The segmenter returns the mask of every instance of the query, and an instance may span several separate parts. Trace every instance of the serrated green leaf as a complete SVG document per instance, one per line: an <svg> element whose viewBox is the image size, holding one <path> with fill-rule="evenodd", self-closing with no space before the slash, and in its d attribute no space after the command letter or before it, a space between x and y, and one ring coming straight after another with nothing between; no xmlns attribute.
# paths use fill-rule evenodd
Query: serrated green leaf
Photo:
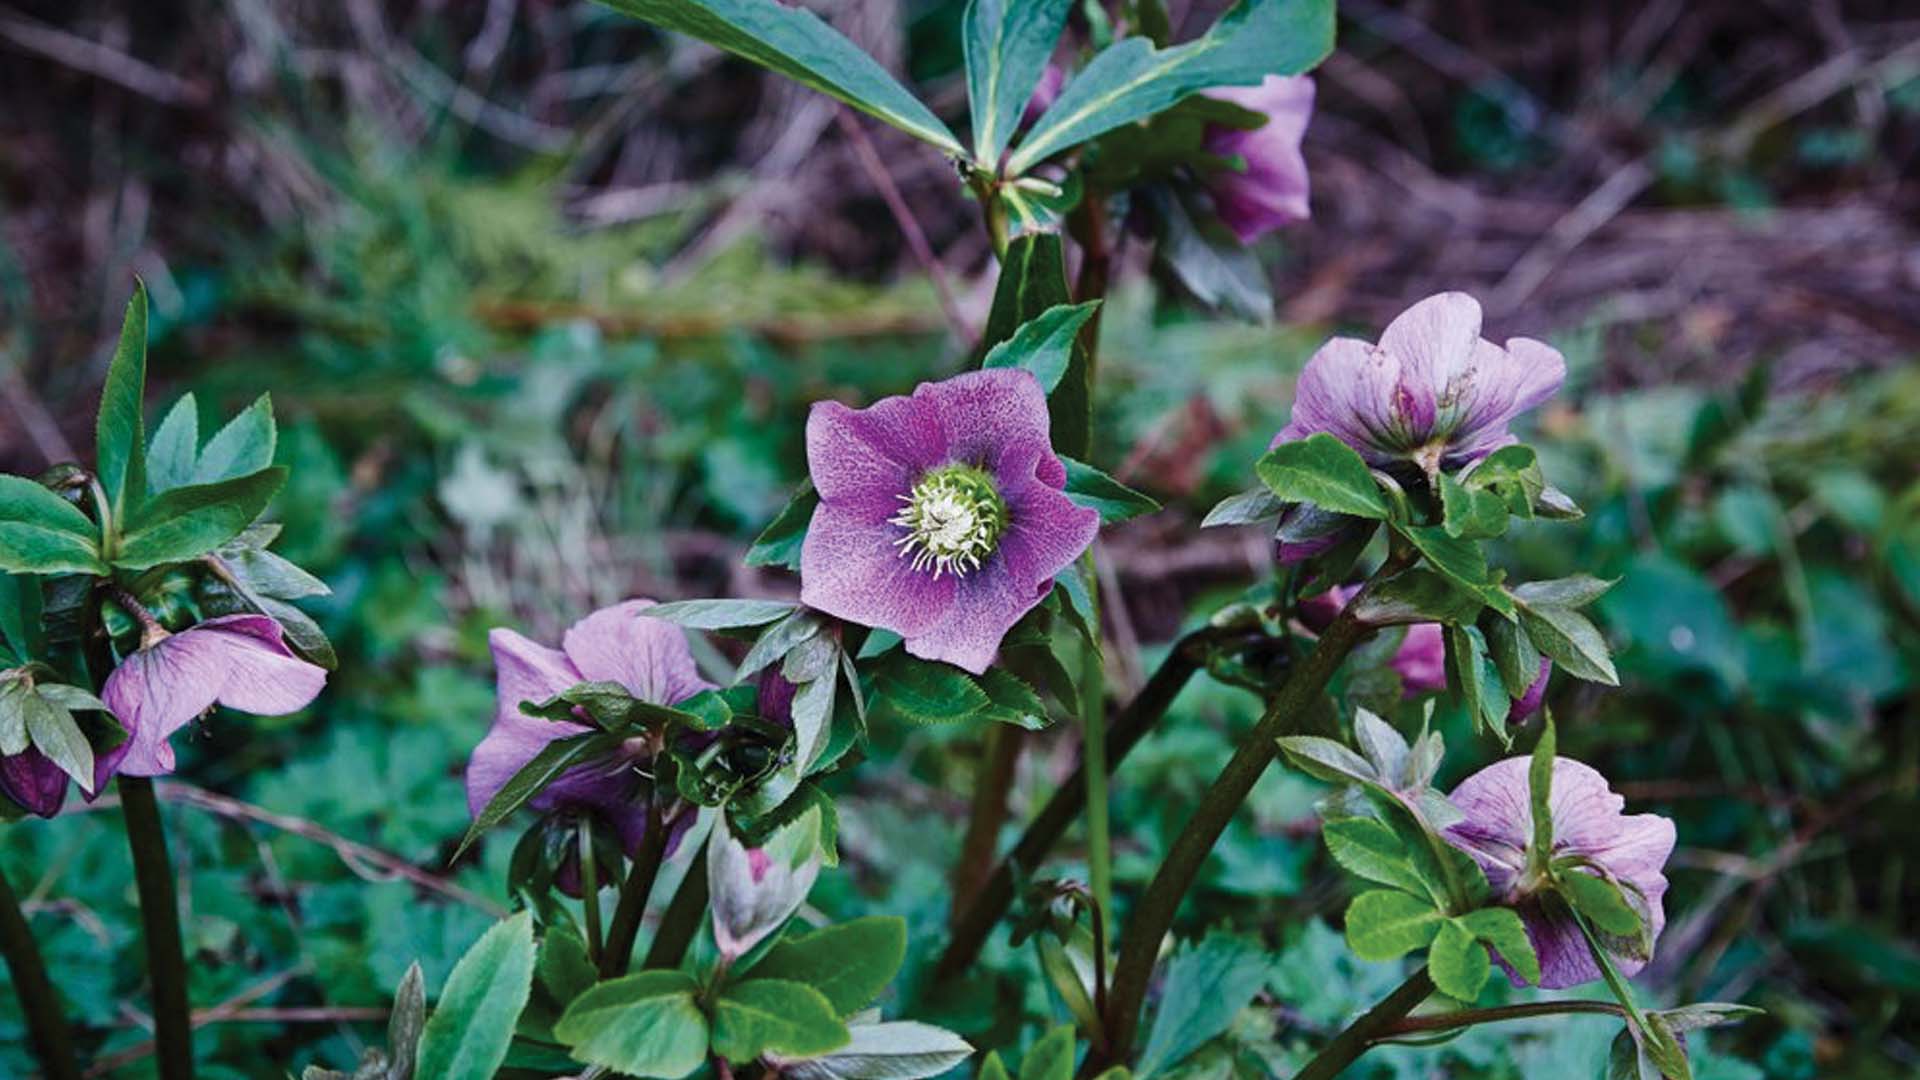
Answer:
<svg viewBox="0 0 1920 1080"><path fill-rule="evenodd" d="M1434 571L1415 567L1374 583L1355 599L1355 614L1362 622L1372 626L1403 625L1426 622L1453 624L1470 623L1485 605L1479 594Z"/></svg>
<svg viewBox="0 0 1920 1080"><path fill-rule="evenodd" d="M1593 623L1583 615L1569 608L1521 604L1518 609L1520 621L1533 645L1569 674L1585 680L1611 686L1618 686L1618 676L1605 640Z"/></svg>
<svg viewBox="0 0 1920 1080"><path fill-rule="evenodd" d="M114 565L129 569L144 569L165 563L185 561L207 554L238 535L263 512L287 479L287 468L274 466L240 478L176 488L147 501L126 523L112 560Z"/></svg>
<svg viewBox="0 0 1920 1080"><path fill-rule="evenodd" d="M892 916L870 916L783 939L750 969L752 979L772 979L803 983L821 992L831 1004L836 1015L845 1018L870 1004L886 987L904 962L907 940L905 920Z"/></svg>
<svg viewBox="0 0 1920 1080"><path fill-rule="evenodd" d="M734 683L743 682L777 660L786 656L791 650L819 634L826 624L818 613L799 607L786 616L770 624L760 634L736 670L734 676Z"/></svg>
<svg viewBox="0 0 1920 1080"><path fill-rule="evenodd" d="M755 540L744 557L747 566L780 566L797 572L804 542L813 514L819 503L819 496L810 479L806 479L774 519Z"/></svg>
<svg viewBox="0 0 1920 1080"><path fill-rule="evenodd" d="M1442 502L1444 531L1450 536L1462 539L1487 539L1502 535L1507 529L1510 511L1505 501L1494 492L1467 488L1450 476L1442 474L1439 479Z"/></svg>
<svg viewBox="0 0 1920 1080"><path fill-rule="evenodd" d="M1426 883L1410 861L1400 840L1385 824L1370 818L1352 817L1327 820L1323 825L1322 834L1330 854L1338 864L1349 872L1366 880L1396 888L1424 899L1429 895Z"/></svg>
<svg viewBox="0 0 1920 1080"><path fill-rule="evenodd" d="M107 570L99 555L97 528L84 513L42 485L20 477L0 473L0 571L19 574L104 574Z"/></svg>
<svg viewBox="0 0 1920 1080"><path fill-rule="evenodd" d="M598 984L576 998L554 1027L555 1037L568 1047L576 1060L637 1077L678 1080L706 1063L709 1045L709 1024L696 999L702 987L690 976L678 970L651 970Z"/></svg>
<svg viewBox="0 0 1920 1080"><path fill-rule="evenodd" d="M93 793L95 758L92 748L70 711L36 692L29 692L21 703L26 730L34 746L89 794Z"/></svg>
<svg viewBox="0 0 1920 1080"><path fill-rule="evenodd" d="M1392 960L1429 945L1447 919L1428 899L1393 890L1381 889L1368 891L1357 895L1346 910L1346 938L1355 955L1365 960L1382 961Z"/></svg>
<svg viewBox="0 0 1920 1080"><path fill-rule="evenodd" d="M1492 731L1505 745L1509 740L1505 723L1511 700L1497 668L1488 655L1483 635L1476 626L1448 625L1444 630L1448 680L1460 694L1472 720L1475 732Z"/></svg>
<svg viewBox="0 0 1920 1080"><path fill-rule="evenodd" d="M1310 68L1333 48L1334 6L1329 0L1248 0L1222 18L1205 36L1161 50L1144 37L1128 37L1102 50L1063 89L1061 94L1014 150L1007 167L1012 175L1021 175L1057 153L1119 127L1156 114L1192 94L1215 86L1255 84L1269 74L1296 74Z"/></svg>
<svg viewBox="0 0 1920 1080"><path fill-rule="evenodd" d="M990 667L976 682L989 698L990 704L984 714L989 718L999 722L1012 724L1027 730L1042 730L1048 726L1049 720L1044 703L1035 689L1015 675L1001 667Z"/></svg>
<svg viewBox="0 0 1920 1080"><path fill-rule="evenodd" d="M1288 504L1267 488L1263 487L1230 496L1214 506L1202 521L1201 528L1252 524L1277 518Z"/></svg>
<svg viewBox="0 0 1920 1080"><path fill-rule="evenodd" d="M1128 487L1099 469L1071 458L1062 458L1067 474L1065 493L1077 505L1098 510L1103 524L1112 524L1157 511L1161 507L1155 500Z"/></svg>
<svg viewBox="0 0 1920 1080"><path fill-rule="evenodd" d="M800 1057L818 1056L846 1045L851 1035L824 994L804 983L762 978L754 978L724 987L714 1003L711 1040L713 1052L736 1065L746 1064L766 1053Z"/></svg>
<svg viewBox="0 0 1920 1080"><path fill-rule="evenodd" d="M1490 608L1510 617L1515 611L1514 601L1491 577L1482 548L1478 542L1449 536L1443 528L1435 526L1407 526L1399 530L1427 560L1428 566L1478 595Z"/></svg>
<svg viewBox="0 0 1920 1080"><path fill-rule="evenodd" d="M1061 237L1053 233L1026 233L1011 239L1001 262L1001 268L981 345L983 356L1001 343L1013 339L1021 329L1057 307L1072 304ZM1084 457L1091 442L1091 389L1086 349L1080 336L1076 335L1065 370L1049 393L1050 437L1057 453Z"/></svg>
<svg viewBox="0 0 1920 1080"><path fill-rule="evenodd" d="M963 17L962 40L973 128L974 159L987 169L996 166L1012 137L1064 27L1072 0L970 0Z"/></svg>
<svg viewBox="0 0 1920 1080"><path fill-rule="evenodd" d="M149 494L157 494L192 482L193 473L199 452L197 403L193 393L187 393L175 402L154 432L147 456L147 484Z"/></svg>
<svg viewBox="0 0 1920 1080"><path fill-rule="evenodd" d="M7 644L20 661L44 659L47 649L46 633L43 621L44 597L41 580L35 575L0 572L0 640Z"/></svg>
<svg viewBox="0 0 1920 1080"><path fill-rule="evenodd" d="M123 521L144 498L146 492L145 461L146 446L143 407L148 329L148 295L144 283L136 281L105 381L96 422L96 474L116 522Z"/></svg>
<svg viewBox="0 0 1920 1080"><path fill-rule="evenodd" d="M1530 984L1538 984L1540 977L1539 961L1524 924L1516 912L1506 907L1490 907L1475 910L1458 917L1456 921L1476 938L1491 946L1510 967Z"/></svg>
<svg viewBox="0 0 1920 1080"><path fill-rule="evenodd" d="M1075 1048L1074 1028L1061 1024L1050 1029L1028 1050L1022 1060L1018 1080L1071 1080L1074 1068Z"/></svg>
<svg viewBox="0 0 1920 1080"><path fill-rule="evenodd" d="M913 724L948 723L970 718L988 708L993 702L986 691L960 669L895 653L872 667L868 674L868 692L871 710L880 717Z"/></svg>
<svg viewBox="0 0 1920 1080"><path fill-rule="evenodd" d="M272 465L277 437L270 395L263 394L219 430L200 451L192 478L194 484L206 484L254 474Z"/></svg>
<svg viewBox="0 0 1920 1080"><path fill-rule="evenodd" d="M1626 899L1619 886L1597 875L1574 869L1564 869L1555 875L1557 889L1577 911L1600 931L1619 937L1627 937L1638 934L1642 926L1641 916Z"/></svg>
<svg viewBox="0 0 1920 1080"><path fill-rule="evenodd" d="M1531 606L1542 607L1582 608L1597 600L1617 584L1617 579L1603 579L1585 574L1576 574L1567 577L1523 583L1512 587L1511 591L1518 602Z"/></svg>
<svg viewBox="0 0 1920 1080"><path fill-rule="evenodd" d="M924 1080L948 1072L971 1055L973 1047L954 1033L927 1024L910 1021L851 1023L849 1044L826 1055L802 1062L783 1063L782 1073L798 1080Z"/></svg>
<svg viewBox="0 0 1920 1080"><path fill-rule="evenodd" d="M1038 380L1043 390L1051 394L1059 385L1069 368L1074 347L1082 328L1098 308L1100 301L1094 300L1078 304L1056 304L1024 322L1007 339L989 349L982 362L982 368L1012 367L1028 371Z"/></svg>
<svg viewBox="0 0 1920 1080"><path fill-rule="evenodd" d="M1491 970L1490 958L1484 946L1457 920L1447 920L1440 928L1430 946L1427 959L1429 972L1437 989L1462 1003L1474 1003L1484 987Z"/></svg>
<svg viewBox="0 0 1920 1080"><path fill-rule="evenodd" d="M1515 698L1524 693L1540 675L1541 656L1518 624L1490 611L1483 613L1477 624L1486 642L1487 650L1510 697Z"/></svg>
<svg viewBox="0 0 1920 1080"><path fill-rule="evenodd" d="M1263 986L1272 968L1272 960L1260 943L1218 931L1174 953L1166 965L1166 975L1153 1022L1135 1074L1144 1080L1179 1064L1202 1045L1227 1029Z"/></svg>
<svg viewBox="0 0 1920 1080"><path fill-rule="evenodd" d="M494 924L466 953L455 966L424 1031L419 1050L418 1075L439 1080L490 1080L504 1061L518 1017L529 997L535 957L531 913L523 911Z"/></svg>
<svg viewBox="0 0 1920 1080"><path fill-rule="evenodd" d="M600 0L608 7L657 26L693 36L808 86L929 143L952 156L966 156L959 141L931 111L858 46L810 12L781 5L777 0Z"/></svg>
<svg viewBox="0 0 1920 1080"><path fill-rule="evenodd" d="M1557 751L1557 731L1552 717L1548 714L1529 761L1529 809L1532 825L1528 865L1536 870L1546 867L1553 853L1554 839L1554 826L1551 807L1552 782Z"/></svg>
<svg viewBox="0 0 1920 1080"><path fill-rule="evenodd" d="M1343 743L1319 736L1286 736L1277 740L1282 751L1296 767L1320 779L1335 783L1354 782L1379 782L1387 779L1377 775L1371 763Z"/></svg>
<svg viewBox="0 0 1920 1080"><path fill-rule="evenodd" d="M1256 472L1274 494L1285 501L1310 503L1325 511L1372 519L1386 519L1390 511L1361 455L1336 438L1326 433L1317 433L1304 440L1284 443L1267 452L1256 465Z"/></svg>
<svg viewBox="0 0 1920 1080"><path fill-rule="evenodd" d="M388 1022L389 1065L385 1076L387 1080L411 1080L416 1074L420 1047L427 1020L424 975L419 963L415 961L409 965L396 989L394 1003Z"/></svg>
<svg viewBox="0 0 1920 1080"><path fill-rule="evenodd" d="M1486 493L1499 499L1512 514L1529 519L1534 516L1536 505L1546 485L1534 451L1527 446L1511 445L1494 451L1475 465L1461 481L1469 491Z"/></svg>
<svg viewBox="0 0 1920 1080"><path fill-rule="evenodd" d="M800 608L799 604L789 601L734 599L700 599L657 604L647 607L646 617L662 619L689 628L707 630L739 629L765 625L787 616Z"/></svg>
<svg viewBox="0 0 1920 1080"><path fill-rule="evenodd" d="M9 678L0 681L0 756L10 757L25 752L31 745L27 724L28 701L36 696L25 678Z"/></svg>

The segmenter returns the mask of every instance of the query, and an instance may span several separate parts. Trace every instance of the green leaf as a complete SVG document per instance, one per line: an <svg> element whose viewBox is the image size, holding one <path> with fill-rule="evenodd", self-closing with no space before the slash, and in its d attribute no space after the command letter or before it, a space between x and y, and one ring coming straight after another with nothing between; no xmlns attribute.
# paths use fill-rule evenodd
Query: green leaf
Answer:
<svg viewBox="0 0 1920 1080"><path fill-rule="evenodd" d="M1011 335L988 351L982 362L982 368L1014 367L1026 370L1033 374L1046 392L1053 393L1069 369L1074 347L1082 328L1098 308L1100 301L1092 300L1077 305L1057 304L1021 324Z"/></svg>
<svg viewBox="0 0 1920 1080"><path fill-rule="evenodd" d="M41 582L38 576L0 572L0 641L6 642L21 661L43 659L47 650L46 632L43 620L44 599Z"/></svg>
<svg viewBox="0 0 1920 1080"><path fill-rule="evenodd" d="M1263 487L1231 495L1212 508L1201 523L1201 528L1253 524L1278 517L1288 504L1269 490Z"/></svg>
<svg viewBox="0 0 1920 1080"><path fill-rule="evenodd" d="M35 747L91 795L94 789L94 754L88 741L69 710L39 693L29 693L22 705L26 728Z"/></svg>
<svg viewBox="0 0 1920 1080"><path fill-rule="evenodd" d="M416 1076L419 1051L427 1019L424 976L420 964L416 961L409 965L396 989L394 1003L388 1022L388 1044L390 1063L386 1075L389 1080L411 1080Z"/></svg>
<svg viewBox="0 0 1920 1080"><path fill-rule="evenodd" d="M1476 626L1448 625L1444 630L1448 679L1460 694L1477 733L1491 730L1505 745L1509 739L1506 729L1506 719L1511 700L1496 666L1488 655L1483 635Z"/></svg>
<svg viewBox="0 0 1920 1080"><path fill-rule="evenodd" d="M945 125L872 57L812 13L770 0L601 0L608 7L660 27L693 36L828 95L958 157L966 156L963 147Z"/></svg>
<svg viewBox="0 0 1920 1080"><path fill-rule="evenodd" d="M1363 817L1328 819L1321 829L1330 854L1341 867L1361 878L1398 889L1424 899L1428 894L1427 884L1406 856L1405 848L1393 831L1380 821Z"/></svg>
<svg viewBox="0 0 1920 1080"><path fill-rule="evenodd" d="M801 551L814 512L820 500L811 480L807 478L775 518L754 541L745 556L745 564L751 566L779 566L797 572L799 568Z"/></svg>
<svg viewBox="0 0 1920 1080"><path fill-rule="evenodd" d="M1263 455L1255 469L1274 494L1285 501L1311 503L1325 511L1374 519L1386 519L1389 510L1370 471L1358 453L1330 434L1317 433L1304 440L1284 443Z"/></svg>
<svg viewBox="0 0 1920 1080"><path fill-rule="evenodd" d="M1427 960L1429 972L1435 985L1442 993L1464 1003L1474 1003L1484 987L1491 970L1490 958L1484 946L1456 919L1449 919L1441 926L1429 949Z"/></svg>
<svg viewBox="0 0 1920 1080"><path fill-rule="evenodd" d="M997 1051L990 1051L982 1061L977 1071L975 1080L1010 1080L1009 1074Z"/></svg>
<svg viewBox="0 0 1920 1080"><path fill-rule="evenodd" d="M455 967L421 1038L417 1075L442 1080L490 1080L504 1062L517 1020L529 997L535 958L531 912L522 911L495 924L465 953Z"/></svg>
<svg viewBox="0 0 1920 1080"><path fill-rule="evenodd" d="M1510 697L1517 697L1525 692L1540 675L1541 655L1518 625L1491 612L1485 612L1477 624L1486 642L1487 650Z"/></svg>
<svg viewBox="0 0 1920 1080"><path fill-rule="evenodd" d="M1605 640L1593 623L1580 613L1568 608L1522 604L1518 610L1521 623L1533 645L1571 675L1589 681L1611 686L1618 686L1618 676Z"/></svg>
<svg viewBox="0 0 1920 1080"><path fill-rule="evenodd" d="M1642 926L1641 916L1626 899L1618 885L1597 875L1580 870L1568 868L1556 872L1555 879L1559 891L1577 911L1598 929L1615 937L1629 937L1639 933Z"/></svg>
<svg viewBox="0 0 1920 1080"><path fill-rule="evenodd" d="M1435 526L1408 526L1398 529L1427 560L1429 566L1476 594L1490 607L1504 615L1512 616L1515 609L1514 601L1491 576L1481 546L1478 542L1449 536L1443 528Z"/></svg>
<svg viewBox="0 0 1920 1080"><path fill-rule="evenodd" d="M1340 742L1320 736L1285 736L1277 740L1282 751L1296 767L1320 779L1335 783L1358 782L1377 782L1383 780L1365 758Z"/></svg>
<svg viewBox="0 0 1920 1080"><path fill-rule="evenodd" d="M1103 524L1112 524L1157 511L1161 507L1155 500L1130 488L1098 469L1071 458L1062 458L1067 474L1065 493L1077 505L1098 510Z"/></svg>
<svg viewBox="0 0 1920 1080"><path fill-rule="evenodd" d="M1135 1074L1143 1080L1178 1064L1206 1042L1225 1031L1265 984L1272 965L1271 958L1258 942L1217 931L1175 953L1168 963L1159 1005Z"/></svg>
<svg viewBox="0 0 1920 1080"><path fill-rule="evenodd" d="M981 345L988 353L999 344L1013 339L1020 330L1055 308L1073 303L1068 287L1061 237L1052 233L1026 233L1011 240L1002 259L1000 274ZM1085 456L1091 443L1091 389L1086 348L1076 335L1065 370L1049 393L1050 433L1055 451L1069 456Z"/></svg>
<svg viewBox="0 0 1920 1080"><path fill-rule="evenodd" d="M946 723L966 719L988 708L992 703L990 696L964 672L951 666L912 658L902 653L894 653L870 669L868 691L871 710L881 718L915 724Z"/></svg>
<svg viewBox="0 0 1920 1080"><path fill-rule="evenodd" d="M1181 197L1167 195L1148 199L1158 212L1159 236L1154 251L1159 260L1201 305L1263 325L1272 320L1274 301L1267 272L1255 254L1222 226L1202 227Z"/></svg>
<svg viewBox="0 0 1920 1080"><path fill-rule="evenodd" d="M1461 481L1470 492L1488 494L1500 500L1511 514L1530 519L1546 486L1535 452L1527 446L1511 445L1497 450L1473 466Z"/></svg>
<svg viewBox="0 0 1920 1080"><path fill-rule="evenodd" d="M1450 536L1463 539L1486 539L1502 535L1507 529L1510 511L1505 501L1493 491L1468 489L1450 476L1442 474L1439 479L1442 502L1444 531Z"/></svg>
<svg viewBox="0 0 1920 1080"><path fill-rule="evenodd" d="M1191 94L1216 86L1255 84L1269 74L1297 74L1311 68L1333 48L1334 8L1331 0L1246 0L1197 40L1160 50L1144 37L1128 37L1101 51L1074 77L1011 155L1008 171L1020 176L1049 157L1108 131L1158 113Z"/></svg>
<svg viewBox="0 0 1920 1080"><path fill-rule="evenodd" d="M735 1065L746 1064L767 1053L808 1058L846 1046L851 1035L825 994L803 983L757 977L724 987L713 1006L712 1051Z"/></svg>
<svg viewBox="0 0 1920 1080"><path fill-rule="evenodd" d="M1538 984L1540 976L1539 960L1523 922L1513 909L1502 907L1487 907L1466 913L1454 920L1463 928L1490 947L1529 984Z"/></svg>
<svg viewBox="0 0 1920 1080"><path fill-rule="evenodd" d="M168 411L152 437L147 460L148 494L157 494L190 483L199 452L198 415L196 399L192 393L187 393L177 400Z"/></svg>
<svg viewBox="0 0 1920 1080"><path fill-rule="evenodd" d="M1543 723L1542 729L1531 755L1529 766L1529 811L1532 823L1532 834L1529 850L1529 868L1543 869L1551 858L1554 842L1554 826L1551 806L1552 782L1557 751L1557 730L1550 713Z"/></svg>
<svg viewBox="0 0 1920 1080"><path fill-rule="evenodd" d="M573 1001L554 1028L554 1034L579 1061L639 1077L678 1080L706 1063L710 1027L696 1000L701 984L679 970L652 970L595 985Z"/></svg>
<svg viewBox="0 0 1920 1080"><path fill-rule="evenodd" d="M553 740L515 773L495 794L475 818L454 853L455 861L481 835L508 817L569 769L582 762L604 754L618 747L624 739L623 735L595 732Z"/></svg>
<svg viewBox="0 0 1920 1080"><path fill-rule="evenodd" d="M908 1021L856 1023L849 1026L851 1038L847 1045L829 1054L786 1068L783 1072L800 1080L925 1080L945 1073L970 1057L973 1047L956 1034L931 1025Z"/></svg>
<svg viewBox="0 0 1920 1080"><path fill-rule="evenodd" d="M1446 576L1416 566L1384 580L1376 581L1356 599L1355 615L1364 623L1373 626L1386 626L1433 622L1455 625L1471 622L1485 605L1477 592L1464 588Z"/></svg>
<svg viewBox="0 0 1920 1080"><path fill-rule="evenodd" d="M98 530L83 512L35 481L0 473L0 570L22 574L105 573L107 569L98 556Z"/></svg>
<svg viewBox="0 0 1920 1080"><path fill-rule="evenodd" d="M1361 959L1376 961L1392 960L1430 944L1446 920L1445 915L1424 898L1393 890L1381 889L1367 891L1355 897L1346 912L1346 938L1351 949Z"/></svg>
<svg viewBox="0 0 1920 1080"><path fill-rule="evenodd" d="M240 533L257 519L287 479L287 468L274 466L240 478L176 488L147 501L126 523L112 563L126 569L143 569L166 563L186 561L211 552Z"/></svg>
<svg viewBox="0 0 1920 1080"><path fill-rule="evenodd" d="M96 423L96 474L116 522L123 521L144 497L146 491L143 401L146 378L146 359L148 328L148 296L144 282L136 282L105 382Z"/></svg>
<svg viewBox="0 0 1920 1080"><path fill-rule="evenodd" d="M990 667L976 682L991 701L985 712L988 719L1011 724L1027 730L1043 730L1049 725L1049 718L1043 701L1035 689L1004 667Z"/></svg>
<svg viewBox="0 0 1920 1080"><path fill-rule="evenodd" d="M37 701L37 697L26 679L14 677L0 681L0 756L10 757L24 752L32 744L27 728L27 716L30 700Z"/></svg>
<svg viewBox="0 0 1920 1080"><path fill-rule="evenodd" d="M777 660L781 660L800 645L815 638L825 626L823 618L817 613L805 608L800 608L764 629L737 668L734 675L734 683L743 682Z"/></svg>
<svg viewBox="0 0 1920 1080"><path fill-rule="evenodd" d="M1580 608L1591 604L1609 591L1619 579L1607 580L1584 574L1576 574L1562 578L1522 583L1512 587L1511 591L1517 601L1530 606L1543 607Z"/></svg>
<svg viewBox="0 0 1920 1080"><path fill-rule="evenodd" d="M905 920L894 916L869 916L781 940L750 970L751 977L797 982L813 987L826 997L837 1016L846 1017L870 1004L885 988L904 962L907 940Z"/></svg>
<svg viewBox="0 0 1920 1080"><path fill-rule="evenodd" d="M994 168L1013 136L1024 109L1040 79L1072 7L1071 0L970 0L963 17L962 36L973 127L974 158L983 168Z"/></svg>
<svg viewBox="0 0 1920 1080"><path fill-rule="evenodd" d="M206 484L254 474L272 465L277 437L270 395L263 394L213 436L199 454L192 478L193 483Z"/></svg>
<svg viewBox="0 0 1920 1080"><path fill-rule="evenodd" d="M701 599L650 605L645 611L646 616L665 620L686 627L704 630L725 630L761 626L785 617L799 609L800 605L790 601L731 599Z"/></svg>
<svg viewBox="0 0 1920 1080"><path fill-rule="evenodd" d="M1020 1068L1018 1080L1072 1080L1076 1047L1073 1027L1061 1024L1050 1029L1027 1051Z"/></svg>

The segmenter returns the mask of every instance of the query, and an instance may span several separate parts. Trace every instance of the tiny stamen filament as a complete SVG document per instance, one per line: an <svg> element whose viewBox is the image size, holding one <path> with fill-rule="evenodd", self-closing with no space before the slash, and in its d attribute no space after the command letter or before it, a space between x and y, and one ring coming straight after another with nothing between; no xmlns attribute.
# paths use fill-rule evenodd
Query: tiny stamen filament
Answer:
<svg viewBox="0 0 1920 1080"><path fill-rule="evenodd" d="M907 531L893 543L917 572L931 567L935 580L947 572L959 577L978 569L994 549L1007 524L1007 510L989 475L976 467L955 464L932 470L921 477L910 493L900 496L904 508L888 521Z"/></svg>

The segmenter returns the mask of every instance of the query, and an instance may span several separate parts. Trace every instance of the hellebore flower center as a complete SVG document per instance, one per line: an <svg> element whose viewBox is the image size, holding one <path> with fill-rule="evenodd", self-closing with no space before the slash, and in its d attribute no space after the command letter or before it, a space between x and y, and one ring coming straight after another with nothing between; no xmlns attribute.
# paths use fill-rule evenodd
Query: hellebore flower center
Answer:
<svg viewBox="0 0 1920 1080"><path fill-rule="evenodd" d="M936 580L945 572L959 577L979 568L985 558L992 554L1008 524L1008 508L988 473L975 466L952 464L925 472L909 493L899 497L904 506L889 522L907 530L895 543L903 558L910 558L913 569L919 572L931 566Z"/></svg>

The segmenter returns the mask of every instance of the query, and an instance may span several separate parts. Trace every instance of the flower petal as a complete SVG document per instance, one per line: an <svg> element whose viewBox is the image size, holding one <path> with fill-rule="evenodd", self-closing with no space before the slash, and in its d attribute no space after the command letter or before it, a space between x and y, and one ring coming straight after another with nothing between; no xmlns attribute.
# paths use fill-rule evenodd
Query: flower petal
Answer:
<svg viewBox="0 0 1920 1080"><path fill-rule="evenodd" d="M21 753L0 758L0 792L24 809L43 818L54 818L64 804L69 778L61 768L35 747L30 746Z"/></svg>
<svg viewBox="0 0 1920 1080"><path fill-rule="evenodd" d="M1396 356L1402 368L1397 400L1407 418L1409 434L1416 445L1429 440L1436 420L1444 413L1451 413L1471 386L1482 318L1479 302L1463 292L1446 292L1421 300L1396 317L1381 334L1380 347Z"/></svg>
<svg viewBox="0 0 1920 1080"><path fill-rule="evenodd" d="M1298 440L1320 432L1332 434L1372 461L1401 456L1411 448L1396 398L1401 378L1401 363L1393 354L1358 339L1334 337L1321 347L1308 361L1297 382L1290 421L1271 444Z"/></svg>
<svg viewBox="0 0 1920 1080"><path fill-rule="evenodd" d="M1002 458L1010 454L1020 460L1015 467L1031 474L1036 462L1027 457L1036 442L1043 450L1036 467L1042 480L1055 488L1065 485L1065 469L1051 452L1050 423L1045 394L1036 377L1025 369L1005 367L968 372L937 383L922 383L914 392L915 400L926 403L938 419L948 441L945 460L979 466L997 475L1003 472Z"/></svg>
<svg viewBox="0 0 1920 1080"><path fill-rule="evenodd" d="M564 635L565 654L586 681L616 681L641 700L671 706L713 686L700 676L682 628L643 613L654 601L638 598L601 609L574 624Z"/></svg>
<svg viewBox="0 0 1920 1080"><path fill-rule="evenodd" d="M923 632L945 616L955 594L956 578L951 574L936 578L929 572L916 572L893 542L904 532L874 510L850 508L824 502L816 509L803 545L801 559L802 603L853 623L891 630L907 638Z"/></svg>
<svg viewBox="0 0 1920 1080"><path fill-rule="evenodd" d="M238 711L265 716L285 715L309 706L325 686L326 670L297 657L285 643L283 630L275 620L263 615L234 615L207 620L165 642L177 648L205 649L216 656L226 672L216 702Z"/></svg>
<svg viewBox="0 0 1920 1080"><path fill-rule="evenodd" d="M511 630L498 627L489 634L489 641L496 667L497 710L490 730L473 751L466 770L465 779L470 812L477 816L505 783L552 740L591 730L578 723L549 721L520 712L520 702L545 700L584 679L565 654L534 642Z"/></svg>
<svg viewBox="0 0 1920 1080"><path fill-rule="evenodd" d="M1409 626L1389 665L1401 679L1404 694L1410 697L1445 689L1446 684L1444 632L1438 623L1417 623Z"/></svg>
<svg viewBox="0 0 1920 1080"><path fill-rule="evenodd" d="M1210 129L1204 145L1208 152L1222 157L1237 156L1245 162L1244 171L1220 171L1206 177L1221 219L1245 245L1278 228L1309 217L1309 173L1300 147L1312 112L1315 90L1313 81L1307 76L1270 76L1256 86L1215 88L1205 94L1265 115L1266 123L1252 130L1221 127Z"/></svg>
<svg viewBox="0 0 1920 1080"><path fill-rule="evenodd" d="M108 676L101 693L102 699L131 734L118 770L132 776L156 776L171 773L177 761L167 739L213 705L226 681L222 650L193 647L194 630L190 629L127 656Z"/></svg>
<svg viewBox="0 0 1920 1080"><path fill-rule="evenodd" d="M812 405L806 427L806 451L810 476L823 501L857 500L868 510L884 506L891 515L922 473L948 460L946 438L938 420L926 403L915 397L896 396L883 399L861 410L854 410L839 402L825 401Z"/></svg>

